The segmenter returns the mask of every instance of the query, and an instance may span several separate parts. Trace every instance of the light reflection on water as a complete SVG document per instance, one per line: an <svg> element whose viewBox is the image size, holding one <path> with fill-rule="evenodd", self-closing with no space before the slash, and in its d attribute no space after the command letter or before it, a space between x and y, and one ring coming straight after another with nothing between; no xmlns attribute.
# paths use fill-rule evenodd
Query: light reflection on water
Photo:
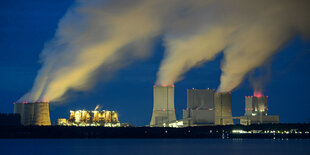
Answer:
<svg viewBox="0 0 310 155"><path fill-rule="evenodd" d="M57 154L84 154L88 155L95 154L119 154L126 155L124 154L145 155L177 155L188 154L192 155L199 154L199 155L206 154L247 154L251 155L284 154L310 154L310 140L296 140L292 139L288 140L279 140L247 139L234 139L236 140L227 139L223 140L219 139L0 139L0 154L38 154L42 155Z"/></svg>

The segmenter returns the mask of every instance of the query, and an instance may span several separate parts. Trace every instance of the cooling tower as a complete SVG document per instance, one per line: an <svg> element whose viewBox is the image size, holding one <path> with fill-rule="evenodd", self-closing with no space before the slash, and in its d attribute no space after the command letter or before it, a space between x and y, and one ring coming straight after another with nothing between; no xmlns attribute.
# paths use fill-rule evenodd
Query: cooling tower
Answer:
<svg viewBox="0 0 310 155"><path fill-rule="evenodd" d="M150 126L164 126L163 123L166 123L177 120L176 119L174 105L174 86L173 85L169 86L154 86L153 89L153 100L154 98L153 105L153 112L150 124Z"/></svg>
<svg viewBox="0 0 310 155"><path fill-rule="evenodd" d="M215 93L214 99L215 105L215 125L229 125L233 124L231 108L231 100L232 96L230 92L226 92L224 93Z"/></svg>
<svg viewBox="0 0 310 155"><path fill-rule="evenodd" d="M40 126L45 125L51 125L49 111L49 103L47 102L36 102L34 103L24 102L22 103L15 103L14 108L14 113L19 113L21 116L21 124L24 125L36 125Z"/></svg>
<svg viewBox="0 0 310 155"><path fill-rule="evenodd" d="M34 110L34 103L24 103L24 112L22 117L21 118L22 121L20 122L23 122L22 125L35 125L33 124L34 120L33 122Z"/></svg>
<svg viewBox="0 0 310 155"><path fill-rule="evenodd" d="M49 108L49 103L47 102L37 102L32 104L34 104L33 124L34 125L43 126L47 126L51 125L50 119Z"/></svg>

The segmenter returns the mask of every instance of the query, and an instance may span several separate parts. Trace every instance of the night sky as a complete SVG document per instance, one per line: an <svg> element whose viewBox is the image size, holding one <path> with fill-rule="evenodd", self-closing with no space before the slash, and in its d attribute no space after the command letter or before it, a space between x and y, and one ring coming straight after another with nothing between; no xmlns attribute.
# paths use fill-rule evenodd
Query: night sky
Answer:
<svg viewBox="0 0 310 155"><path fill-rule="evenodd" d="M1 100L0 109L0 113L13 113L13 103L26 93L31 88L38 71L42 65L39 61L39 56L46 42L53 38L55 32L59 21L64 15L69 7L73 4L73 1L57 1L53 0L47 1L34 0L30 1L16 0L12 1L8 0L0 1L0 49L1 53L0 60L0 96ZM94 87L88 91L70 91L66 94L67 100L60 102L50 104L51 121L56 121L58 117L68 118L70 109L76 110L81 109L93 110L99 104L104 109L119 111L119 121L126 122L137 125L144 125L149 124L151 118L153 102L153 86L156 80L156 74L164 54L163 42L158 38L153 49L152 55L146 59L136 61L128 66L112 73L99 74L98 81ZM277 53L260 68L250 75L259 76L262 74L266 77L264 81L264 95L269 96L269 114L274 115L280 115L280 123L306 122L310 122L310 102L309 98L310 90L310 60L310 39L305 40L300 36L294 36L294 38L285 44ZM201 89L210 88L215 89L219 86L220 70L220 65L223 54L219 54L214 60L193 69L186 73L184 80L180 81L175 84L175 106L177 119L181 119L182 115L182 109L186 109L186 89L195 88ZM233 116L239 116L244 114L245 102L244 96L249 96L253 94L253 88L251 87L249 78L246 78L240 86L232 92L232 108Z"/></svg>

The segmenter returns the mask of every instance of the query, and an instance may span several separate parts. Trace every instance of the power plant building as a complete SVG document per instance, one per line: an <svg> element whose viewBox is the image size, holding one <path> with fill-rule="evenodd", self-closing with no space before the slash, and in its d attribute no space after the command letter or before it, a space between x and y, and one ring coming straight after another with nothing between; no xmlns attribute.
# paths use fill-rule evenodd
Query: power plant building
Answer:
<svg viewBox="0 0 310 155"><path fill-rule="evenodd" d="M161 86L154 86L153 89L153 100L154 98L153 105L153 110L150 126L160 126L158 127L164 126L170 122L176 121L175 111L174 104L174 86L172 85L167 86L163 85Z"/></svg>
<svg viewBox="0 0 310 155"><path fill-rule="evenodd" d="M183 120L184 126L194 126L215 125L232 125L233 123L233 119L231 109L231 93L215 93L214 90L208 89L196 89L192 88L194 89L188 89L187 92L187 109L183 111Z"/></svg>
<svg viewBox="0 0 310 155"><path fill-rule="evenodd" d="M215 107L215 120L214 124L217 125L233 125L232 113L231 106L232 95L231 92L217 92L219 93L215 93L214 99Z"/></svg>
<svg viewBox="0 0 310 155"><path fill-rule="evenodd" d="M257 97L253 96L246 96L245 99L246 104L245 109L245 116L250 116L263 115L267 115L268 113L268 97L266 96Z"/></svg>
<svg viewBox="0 0 310 155"><path fill-rule="evenodd" d="M84 110L71 110L70 112L70 116L68 120L64 118L59 118L58 121L58 125L67 126L96 126L115 127L119 127L120 125L120 123L118 119L118 115L116 111L112 111L104 110L101 111L97 110L92 111Z"/></svg>
<svg viewBox="0 0 310 155"><path fill-rule="evenodd" d="M266 96L246 96L245 99L245 114L240 119L240 124L246 125L255 124L262 124L275 123L279 123L279 116L277 115L268 115L268 97Z"/></svg>
<svg viewBox="0 0 310 155"><path fill-rule="evenodd" d="M183 111L183 119L184 125L189 126L197 126L201 125L214 124L215 116L214 95L214 90L208 89L196 89L192 88L194 89L187 89L187 109Z"/></svg>
<svg viewBox="0 0 310 155"><path fill-rule="evenodd" d="M49 103L47 102L24 102L22 103L14 103L14 113L16 114L20 114L21 118L21 124L24 125L32 125L43 126L47 126L51 125L49 110Z"/></svg>

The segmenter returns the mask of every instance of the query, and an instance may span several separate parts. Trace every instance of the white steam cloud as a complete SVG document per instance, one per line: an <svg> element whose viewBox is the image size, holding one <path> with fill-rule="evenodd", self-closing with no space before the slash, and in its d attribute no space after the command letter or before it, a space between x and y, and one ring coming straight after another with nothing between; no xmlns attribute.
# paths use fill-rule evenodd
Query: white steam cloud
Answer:
<svg viewBox="0 0 310 155"><path fill-rule="evenodd" d="M87 89L92 79L90 77L100 66L105 65L115 66L123 63L118 61L122 57L127 56L127 52L131 52L129 58L142 58L147 56L148 46L152 39L160 33L159 22L156 18L157 12L160 8L148 9L153 7L153 1L138 1L131 3L124 1L98 1L78 1L76 5L68 11L66 15L61 20L54 39L48 43L42 53L43 66L39 71L33 87L30 92L23 96L19 101L38 101L47 100L51 101L60 100L67 90L72 89Z"/></svg>
<svg viewBox="0 0 310 155"><path fill-rule="evenodd" d="M224 51L224 59L221 66L222 73L221 78L221 83L217 91L223 92L230 91L237 87L242 81L248 72L260 66L269 58L288 40L298 33L304 36L308 36L310 31L310 1L302 0L297 1L291 0L236 0L232 1L226 0L216 0L212 1L199 1L200 5L193 10L189 11L185 18L180 19L182 24L187 22L191 25L183 28L178 31L166 34L167 49L167 53L158 73L158 84L172 84L181 79L183 74L193 67L202 63L213 59L220 52Z"/></svg>
<svg viewBox="0 0 310 155"><path fill-rule="evenodd" d="M60 21L54 39L47 43L41 55L42 67L39 71L32 89L18 101L37 101L48 100L53 101L62 99L63 95L70 89L77 89L84 90L90 87L91 77L101 66L119 66L125 61L145 58L148 54L154 37L163 36L166 48L166 53L159 70L156 84L172 84L180 80L185 73L193 67L213 59L219 53L224 51L224 58L222 66L221 84L218 91L229 91L238 86L249 71L259 66L275 52L288 40L297 33L307 36L309 35L310 22L309 11L310 2L306 0L237 0L233 1L228 0L121 0L78 0Z"/></svg>

